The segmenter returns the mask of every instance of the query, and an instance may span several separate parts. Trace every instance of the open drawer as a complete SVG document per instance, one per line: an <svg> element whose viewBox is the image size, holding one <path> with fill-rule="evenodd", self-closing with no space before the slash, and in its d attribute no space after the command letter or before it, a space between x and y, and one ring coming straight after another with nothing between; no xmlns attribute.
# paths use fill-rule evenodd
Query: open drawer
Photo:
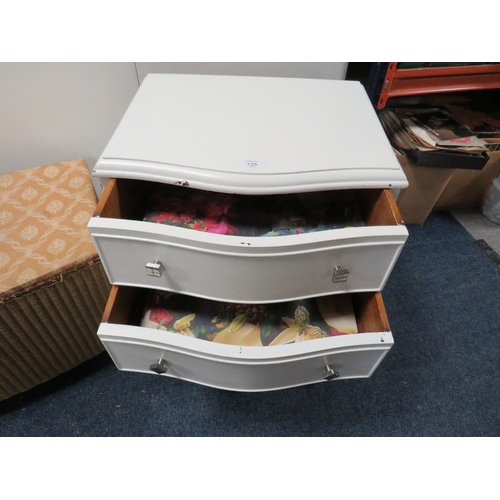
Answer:
<svg viewBox="0 0 500 500"><path fill-rule="evenodd" d="M355 208L350 213L356 225L339 227L331 217L323 230L269 237L235 234L219 234L148 221L146 208L159 185L151 182L123 179L110 179L88 226L111 284L162 289L217 300L252 303L262 303L333 294L382 290L408 235L390 189L378 189L329 191L306 194L306 201L322 200L328 212L329 203L341 203L341 214L346 213L345 202L354 202ZM230 195L245 207L269 202L271 196ZM200 191L165 184L161 184L163 196L168 200L170 195L177 197L179 189L193 197ZM293 206L299 195L280 195L280 204Z"/></svg>
<svg viewBox="0 0 500 500"><path fill-rule="evenodd" d="M182 309L170 308L155 320L161 327L152 328L149 306L153 290L113 286L98 334L118 369L122 370L164 375L217 388L239 391L264 391L281 389L319 382L371 376L393 344L393 340L383 302L380 292L349 295L357 333L343 334L329 326L340 320L327 301L340 299L336 296L309 300L306 305L294 303L261 306L261 318L251 317L230 307L238 304L212 304L207 300L197 299L185 310L176 315ZM223 329L214 337L200 334L202 322L197 316L210 318L213 310L224 310L229 311L227 325L219 324L213 328ZM297 308L291 318L281 318L274 313L288 307ZM317 300L322 300L320 317L315 309ZM292 335L286 332L294 328L291 321L299 324ZM223 318L217 316L213 320L224 322ZM221 335L224 339L218 342L216 338ZM298 341L303 334L306 341Z"/></svg>

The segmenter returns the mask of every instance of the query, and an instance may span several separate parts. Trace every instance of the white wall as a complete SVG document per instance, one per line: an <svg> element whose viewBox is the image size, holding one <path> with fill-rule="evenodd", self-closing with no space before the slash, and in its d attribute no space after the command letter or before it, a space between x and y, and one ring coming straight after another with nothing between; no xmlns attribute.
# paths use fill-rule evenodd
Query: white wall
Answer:
<svg viewBox="0 0 500 500"><path fill-rule="evenodd" d="M139 82L149 73L188 73L344 79L348 63L308 62L266 62L224 63L213 62L201 63L139 63L120 63L0 63L0 173L4 173L54 162L84 158L92 168L114 131L139 86ZM96 191L100 194L100 186L95 183Z"/></svg>
<svg viewBox="0 0 500 500"><path fill-rule="evenodd" d="M53 162L84 158L90 163L95 162L107 143L139 86L134 63L0 63L0 173L28 168Z"/></svg>
<svg viewBox="0 0 500 500"><path fill-rule="evenodd" d="M348 63L338 62L142 62L136 63L138 75L141 82L148 73L168 73L207 74L251 76L292 77L326 79L345 79Z"/></svg>

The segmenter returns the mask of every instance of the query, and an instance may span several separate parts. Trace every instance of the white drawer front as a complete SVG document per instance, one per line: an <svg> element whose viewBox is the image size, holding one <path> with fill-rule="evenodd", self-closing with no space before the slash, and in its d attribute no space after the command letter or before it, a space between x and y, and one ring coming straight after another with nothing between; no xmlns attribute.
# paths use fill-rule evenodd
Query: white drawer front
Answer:
<svg viewBox="0 0 500 500"><path fill-rule="evenodd" d="M133 228L120 230L111 227L106 231L93 231L96 245L111 283L116 284L168 290L216 300L255 303L262 303L348 292L375 291L382 289L394 265L406 239L405 235L382 236L374 233L373 228L358 229L357 232L373 234L365 236L339 238L335 240L318 242L305 249L290 247L257 249L253 246L244 246L244 251L214 244L209 248L204 248L195 241L185 241L157 234L138 233ZM148 222L134 224L152 226ZM152 272L151 267L156 267L157 271Z"/></svg>
<svg viewBox="0 0 500 500"><path fill-rule="evenodd" d="M161 376L172 377L221 389L252 392L274 390L327 381L332 373L326 370L329 366L335 373L331 380L367 377L371 375L393 344L391 332L352 335L353 345L335 347L336 339L329 339L331 346L315 353L296 354L296 346L279 346L289 348L290 356L283 355L272 359L273 347L253 348L241 348L233 357L185 350L167 343L153 342L144 338L141 332L130 332L125 338L123 332L113 331L115 325L102 324L98 334L119 370L157 374L153 370L160 359L165 361L159 365L166 367L166 372ZM228 346L215 346L223 353ZM252 357L246 357L248 350L253 350ZM324 348L325 342L318 340L309 343L318 342ZM194 339L186 339L195 342L207 343Z"/></svg>
<svg viewBox="0 0 500 500"><path fill-rule="evenodd" d="M289 317L279 319L281 314L290 314L278 304L276 312L268 311L263 315L247 316L239 311L214 302L213 307L204 300L191 300L189 305L183 302L166 302L161 306L169 319L164 324L166 328L159 328L159 321L166 316L157 313L154 322L149 315L151 303L157 304L151 291L137 288L114 286L112 290L98 334L118 368L122 370L161 374L218 388L241 391L262 391L280 389L334 379L369 377L392 346L393 340L381 294L377 292L373 293L353 294L350 298L356 329L346 325L348 310L332 297L326 299L329 304L338 304L333 309L323 302L319 316L310 308L301 310L297 308L294 315L295 326L300 322L305 331L309 329L324 328L323 333L329 332L328 327L344 328L336 332L356 331L361 333L334 334L313 338L283 337L284 329L288 332L294 328ZM238 334L239 328L233 328L235 315L242 316L252 325L258 325L260 342ZM210 339L204 334L213 332L202 319L212 317L221 324L215 326L219 334ZM190 330L180 334L176 311L189 314L182 319ZM266 316L282 331L262 332ZM275 338L271 343L262 340L269 332ZM322 328L320 318L328 322ZM216 340L220 335L225 335L225 340ZM230 311L224 320L223 311ZM203 333L196 328L203 324ZM282 342L275 342L280 336Z"/></svg>
<svg viewBox="0 0 500 500"><path fill-rule="evenodd" d="M364 191L347 194L347 198L358 201L363 218L362 225L282 236L262 237L219 234L145 221L141 210L149 191L158 187L153 184L111 179L96 211L88 225L111 284L161 289L223 301L254 303L272 302L347 292L377 291L382 289L396 261L408 235L391 194L388 190ZM167 186L163 199L168 199L170 192L192 193L183 188ZM326 194L333 199L346 196L333 192Z"/></svg>

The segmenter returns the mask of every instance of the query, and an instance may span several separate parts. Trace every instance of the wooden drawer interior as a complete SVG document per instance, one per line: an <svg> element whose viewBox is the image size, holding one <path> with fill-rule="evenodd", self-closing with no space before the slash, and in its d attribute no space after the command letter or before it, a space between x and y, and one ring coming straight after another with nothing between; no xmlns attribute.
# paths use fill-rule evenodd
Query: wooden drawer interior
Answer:
<svg viewBox="0 0 500 500"><path fill-rule="evenodd" d="M145 206L152 195L158 188L158 184L150 182L125 179L110 179L108 182L94 214L95 217L143 221ZM351 200L358 205L361 216L366 226L391 226L404 224L390 189L368 189L364 190L349 190L329 191L327 195L333 201L338 200L342 201ZM168 195L169 185L161 185ZM179 186L171 186L171 190L180 189L186 189ZM253 195L237 195L242 197L257 196ZM259 195L260 198L274 195ZM279 195L285 197L294 195Z"/></svg>
<svg viewBox="0 0 500 500"><path fill-rule="evenodd" d="M113 286L108 301L102 320L105 323L139 326L146 301L152 290L141 288L122 286ZM352 301L358 329L358 333L366 333L389 332L390 327L381 292L364 292L360 293L350 294Z"/></svg>

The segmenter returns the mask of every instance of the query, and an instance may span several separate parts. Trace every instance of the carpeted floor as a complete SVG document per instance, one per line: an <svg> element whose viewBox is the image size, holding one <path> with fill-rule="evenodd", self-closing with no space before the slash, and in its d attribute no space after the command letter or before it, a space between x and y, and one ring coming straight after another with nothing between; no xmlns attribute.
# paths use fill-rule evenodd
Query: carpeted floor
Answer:
<svg viewBox="0 0 500 500"><path fill-rule="evenodd" d="M69 373L29 392L0 403L0 436L500 436L500 385L497 378L500 365L500 270L491 258L453 217L446 213L434 213L422 227L409 227L410 237L384 291L384 297L395 341L395 345L372 378L333 382L269 393L233 393L152 375L118 372L105 354Z"/></svg>

